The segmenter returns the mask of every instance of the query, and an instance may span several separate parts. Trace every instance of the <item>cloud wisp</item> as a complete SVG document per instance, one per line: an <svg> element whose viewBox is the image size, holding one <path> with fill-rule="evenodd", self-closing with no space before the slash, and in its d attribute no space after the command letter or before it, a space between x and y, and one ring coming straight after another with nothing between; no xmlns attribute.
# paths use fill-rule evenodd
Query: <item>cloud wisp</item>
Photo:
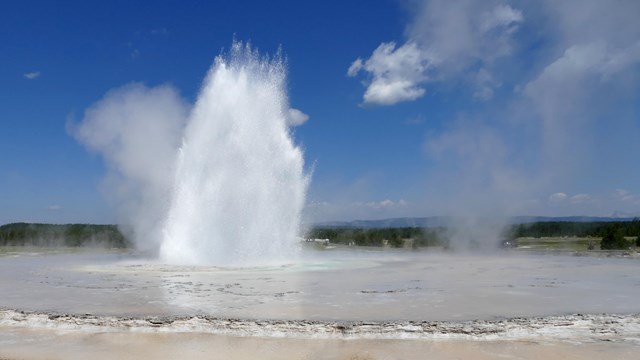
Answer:
<svg viewBox="0 0 640 360"><path fill-rule="evenodd" d="M34 80L40 77L41 73L38 71L32 71L34 72L30 72L23 74L24 78L25 78L28 80Z"/></svg>
<svg viewBox="0 0 640 360"><path fill-rule="evenodd" d="M374 210L390 210L400 208L407 208L407 202L403 199L395 201L388 199L383 200L379 201L355 202L351 204L355 207L363 207L368 208Z"/></svg>

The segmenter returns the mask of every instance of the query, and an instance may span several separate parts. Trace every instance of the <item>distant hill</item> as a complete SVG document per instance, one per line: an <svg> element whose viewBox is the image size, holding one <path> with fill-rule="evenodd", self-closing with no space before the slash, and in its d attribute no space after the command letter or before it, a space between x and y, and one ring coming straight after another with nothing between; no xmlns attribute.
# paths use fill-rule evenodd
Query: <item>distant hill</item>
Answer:
<svg viewBox="0 0 640 360"><path fill-rule="evenodd" d="M426 228L445 227L456 223L457 218L446 216L434 216L432 217L411 217L371 220L338 221L314 223L313 226L319 228L361 228L365 229L382 228L396 228L417 227ZM578 216L556 217L532 216L515 216L507 218L506 223L514 225L520 224L544 222L617 222L632 221L634 218L626 217L598 217ZM502 223L505 221L500 219L487 217L480 220L487 223Z"/></svg>

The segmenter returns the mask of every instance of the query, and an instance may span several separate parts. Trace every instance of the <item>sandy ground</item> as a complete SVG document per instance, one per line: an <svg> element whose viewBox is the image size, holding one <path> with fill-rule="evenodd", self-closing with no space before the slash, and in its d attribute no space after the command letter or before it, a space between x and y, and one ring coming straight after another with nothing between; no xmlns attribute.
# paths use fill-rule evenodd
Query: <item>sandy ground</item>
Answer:
<svg viewBox="0 0 640 360"><path fill-rule="evenodd" d="M365 340L292 339L280 338L240 337L194 333L169 333L91 332L50 330L0 327L0 359L94 359L257 359L303 359L307 360L334 359L362 360L385 359L452 359L578 359L583 360L598 359L637 360L640 347L628 342L603 341L580 343L547 339L500 341L483 341Z"/></svg>

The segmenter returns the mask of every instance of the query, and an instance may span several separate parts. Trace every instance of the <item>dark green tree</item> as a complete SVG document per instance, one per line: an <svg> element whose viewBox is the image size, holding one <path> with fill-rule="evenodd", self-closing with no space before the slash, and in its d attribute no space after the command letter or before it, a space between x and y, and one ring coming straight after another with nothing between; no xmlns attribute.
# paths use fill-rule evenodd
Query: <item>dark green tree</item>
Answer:
<svg viewBox="0 0 640 360"><path fill-rule="evenodd" d="M603 238L599 247L603 250L628 249L629 245L628 241L624 237L619 225L617 224L613 224L605 229Z"/></svg>
<svg viewBox="0 0 640 360"><path fill-rule="evenodd" d="M389 238L389 245L395 248L400 248L402 247L404 243L403 238L402 240L397 232L392 232L391 236Z"/></svg>

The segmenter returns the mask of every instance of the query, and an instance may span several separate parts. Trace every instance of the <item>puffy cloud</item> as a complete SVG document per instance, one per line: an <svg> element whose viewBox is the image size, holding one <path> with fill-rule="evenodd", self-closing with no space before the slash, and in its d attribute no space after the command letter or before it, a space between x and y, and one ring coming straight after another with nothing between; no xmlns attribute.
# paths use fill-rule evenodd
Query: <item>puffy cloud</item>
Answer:
<svg viewBox="0 0 640 360"><path fill-rule="evenodd" d="M308 122L309 117L308 115L299 110L294 108L290 108L288 111L288 117L287 122L289 126L298 126L304 124L307 120Z"/></svg>
<svg viewBox="0 0 640 360"><path fill-rule="evenodd" d="M484 101L493 96L493 88L500 83L494 79L490 69L497 58L511 54L512 34L524 20L523 13L507 5L490 2L461 1L454 3L438 0L422 2L418 7L416 17L408 27L406 42L398 47L394 42L382 42L366 61L359 58L352 63L347 72L349 76L355 76L362 70L371 75L363 99L365 104L391 105L404 101L411 101L421 97L426 93L425 84L429 82L460 77L468 77L475 80L470 81L477 89L473 96Z"/></svg>
<svg viewBox="0 0 640 360"><path fill-rule="evenodd" d="M30 80L33 80L39 77L40 76L40 72L36 71L32 72L25 73L23 76L27 79Z"/></svg>
<svg viewBox="0 0 640 360"><path fill-rule="evenodd" d="M390 105L403 101L414 100L424 95L426 91L418 85L426 80L426 71L429 66L429 61L419 49L416 43L408 43L396 48L395 42L381 44L373 53L371 57L365 62L360 59L355 60L348 70L348 76L355 76L361 69L373 75L372 79L364 95L364 102L370 104Z"/></svg>

